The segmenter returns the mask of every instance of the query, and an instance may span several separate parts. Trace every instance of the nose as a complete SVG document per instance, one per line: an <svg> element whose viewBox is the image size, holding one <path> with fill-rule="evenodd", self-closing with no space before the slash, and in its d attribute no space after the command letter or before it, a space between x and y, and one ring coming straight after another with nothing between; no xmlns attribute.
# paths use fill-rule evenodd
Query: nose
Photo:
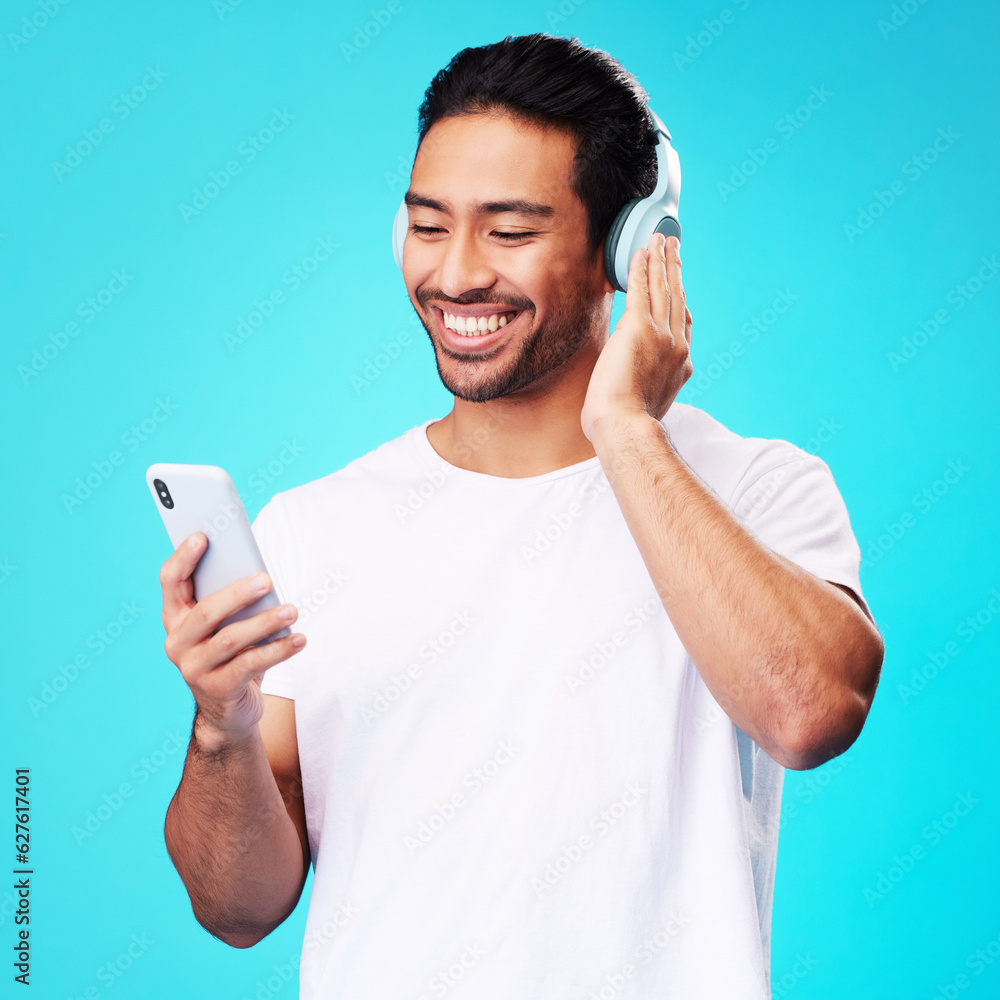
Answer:
<svg viewBox="0 0 1000 1000"><path fill-rule="evenodd" d="M491 248L483 243L473 226L455 225L447 238L438 242L435 246L439 253L436 282L442 293L450 298L458 298L470 290L490 287L496 283L496 273L491 263Z"/></svg>

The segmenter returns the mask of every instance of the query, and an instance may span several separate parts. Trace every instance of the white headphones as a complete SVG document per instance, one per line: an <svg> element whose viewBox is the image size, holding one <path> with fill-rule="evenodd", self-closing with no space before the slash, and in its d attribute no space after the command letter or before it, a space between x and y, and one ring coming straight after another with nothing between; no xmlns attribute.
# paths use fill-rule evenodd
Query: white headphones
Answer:
<svg viewBox="0 0 1000 1000"><path fill-rule="evenodd" d="M653 233L658 232L667 237L672 235L681 238L681 229L678 219L678 211L681 177L679 158L671 143L671 135L661 120L651 108L647 108L653 120L658 139L656 150L657 162L657 181L653 192L645 198L633 199L626 203L612 222L604 246L604 264L609 281L618 291L626 291L630 260L637 249L646 248ZM401 270L403 245L408 229L408 216L407 207L403 199L394 218L392 239L393 253L397 265Z"/></svg>

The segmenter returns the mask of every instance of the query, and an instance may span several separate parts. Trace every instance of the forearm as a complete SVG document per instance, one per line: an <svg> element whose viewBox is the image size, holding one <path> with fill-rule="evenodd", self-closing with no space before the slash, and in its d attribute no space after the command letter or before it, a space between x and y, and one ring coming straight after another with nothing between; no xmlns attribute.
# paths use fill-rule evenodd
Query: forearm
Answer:
<svg viewBox="0 0 1000 1000"><path fill-rule="evenodd" d="M733 721L785 767L812 767L847 748L863 726L881 661L880 641L874 628L859 627L858 609L847 595L780 556L762 544L681 460L659 422L650 417L610 420L594 437L594 444L627 523L670 620L713 696Z"/></svg>
<svg viewBox="0 0 1000 1000"><path fill-rule="evenodd" d="M235 947L249 947L261 939L290 914L299 897L307 868L303 848L271 770L260 734L256 728L245 739L221 738L198 715L195 722L181 781L167 811L164 832L167 849L188 891L196 918L213 934Z"/></svg>

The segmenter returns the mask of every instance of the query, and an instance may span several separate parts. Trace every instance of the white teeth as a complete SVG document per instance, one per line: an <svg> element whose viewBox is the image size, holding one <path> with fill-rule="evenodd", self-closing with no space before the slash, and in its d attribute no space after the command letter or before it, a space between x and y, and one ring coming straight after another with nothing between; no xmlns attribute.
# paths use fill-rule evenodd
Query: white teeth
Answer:
<svg viewBox="0 0 1000 1000"><path fill-rule="evenodd" d="M444 322L447 327L466 336L474 336L488 332L492 332L506 325L508 321L508 314L493 314L489 316L473 317L465 317L444 313Z"/></svg>

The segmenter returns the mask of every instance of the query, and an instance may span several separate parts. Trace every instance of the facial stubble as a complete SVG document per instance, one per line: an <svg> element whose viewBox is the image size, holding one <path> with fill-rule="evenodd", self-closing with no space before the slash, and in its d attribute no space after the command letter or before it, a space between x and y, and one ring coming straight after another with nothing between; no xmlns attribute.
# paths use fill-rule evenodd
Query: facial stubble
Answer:
<svg viewBox="0 0 1000 1000"><path fill-rule="evenodd" d="M539 389L550 383L556 372L571 361L579 351L595 334L596 327L600 322L600 302L587 295L585 290L578 288L577 293L565 309L543 322L528 340L521 342L520 347L509 341L482 355L473 355L454 351L437 342L422 315L418 316L434 347L438 374L447 390L457 397L470 402L483 402L517 393L526 389ZM442 366L442 353L453 366ZM533 321L535 311L526 309ZM516 350L516 356L508 358Z"/></svg>

